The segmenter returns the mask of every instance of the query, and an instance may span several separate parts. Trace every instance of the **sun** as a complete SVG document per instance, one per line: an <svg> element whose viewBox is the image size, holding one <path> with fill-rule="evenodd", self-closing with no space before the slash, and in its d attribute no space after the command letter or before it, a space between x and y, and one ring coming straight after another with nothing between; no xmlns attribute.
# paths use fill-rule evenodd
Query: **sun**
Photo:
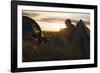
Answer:
<svg viewBox="0 0 100 73"><path fill-rule="evenodd" d="M60 29L65 28L66 28L65 24L53 23L47 24L48 26L44 27L44 30L47 31L60 31Z"/></svg>
<svg viewBox="0 0 100 73"><path fill-rule="evenodd" d="M48 30L55 31L61 31L59 30L65 27L61 24L56 23L52 23L48 28Z"/></svg>

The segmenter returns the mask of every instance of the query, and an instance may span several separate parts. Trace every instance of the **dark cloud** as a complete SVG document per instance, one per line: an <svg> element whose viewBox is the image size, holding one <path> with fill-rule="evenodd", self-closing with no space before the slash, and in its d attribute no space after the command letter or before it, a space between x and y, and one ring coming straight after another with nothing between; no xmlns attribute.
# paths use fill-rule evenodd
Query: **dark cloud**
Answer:
<svg viewBox="0 0 100 73"><path fill-rule="evenodd" d="M40 18L39 21L48 22L55 22L60 21L64 21L66 19L58 18Z"/></svg>
<svg viewBox="0 0 100 73"><path fill-rule="evenodd" d="M31 17L36 17L40 15L37 13L24 13L23 11L23 15Z"/></svg>

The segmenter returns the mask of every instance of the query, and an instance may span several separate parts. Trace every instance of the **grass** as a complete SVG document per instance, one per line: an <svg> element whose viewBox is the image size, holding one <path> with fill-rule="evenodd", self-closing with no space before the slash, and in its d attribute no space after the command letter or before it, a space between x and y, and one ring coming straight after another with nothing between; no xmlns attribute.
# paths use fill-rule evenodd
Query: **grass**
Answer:
<svg viewBox="0 0 100 73"><path fill-rule="evenodd" d="M48 41L44 43L43 41L42 44L38 44L36 40L32 38L30 39L23 38L23 59L22 57L23 62L39 61L47 61L62 60L69 60L84 59L89 59L90 57L90 48L89 46L90 42L86 40L85 42L81 43L78 41L73 41L73 39L68 40L70 39L67 37L66 37L65 33L59 32L43 32L44 36L48 39L49 39ZM83 45L86 44L88 45Z"/></svg>

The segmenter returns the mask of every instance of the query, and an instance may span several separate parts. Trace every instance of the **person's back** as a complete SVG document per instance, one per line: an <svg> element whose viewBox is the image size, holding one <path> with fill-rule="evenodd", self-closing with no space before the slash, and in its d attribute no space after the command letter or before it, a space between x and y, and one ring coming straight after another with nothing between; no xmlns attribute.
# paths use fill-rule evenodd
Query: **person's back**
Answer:
<svg viewBox="0 0 100 73"><path fill-rule="evenodd" d="M67 19L65 22L67 28L66 29L66 34L68 35L66 35L69 41L70 40L71 41L75 33L76 29L74 25L72 24L70 19Z"/></svg>
<svg viewBox="0 0 100 73"><path fill-rule="evenodd" d="M82 51L82 57L85 58L89 58L90 56L90 31L86 26L86 25L83 20L81 20L77 23L76 28L76 35L75 39L78 45L78 48L82 50L81 53Z"/></svg>
<svg viewBox="0 0 100 73"><path fill-rule="evenodd" d="M64 45L66 46L73 42L73 40L75 35L76 29L74 25L72 24L70 19L68 19L65 21L66 27L66 28L60 30L60 38L59 38L62 44L66 44Z"/></svg>

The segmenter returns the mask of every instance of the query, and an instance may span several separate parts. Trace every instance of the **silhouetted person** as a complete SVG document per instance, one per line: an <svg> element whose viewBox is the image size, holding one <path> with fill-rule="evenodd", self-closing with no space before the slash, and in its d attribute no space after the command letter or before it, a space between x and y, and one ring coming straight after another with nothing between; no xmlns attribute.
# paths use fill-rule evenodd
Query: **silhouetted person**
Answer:
<svg viewBox="0 0 100 73"><path fill-rule="evenodd" d="M70 19L66 19L68 20L65 20L65 25L66 23L67 30L70 35L74 33L75 31L75 26L72 24Z"/></svg>
<svg viewBox="0 0 100 73"><path fill-rule="evenodd" d="M88 27L86 27L85 22L84 24L83 20L81 20L77 23L76 28L78 31L79 29L81 33L83 31L84 32L86 37L88 38L86 39L90 39L90 31Z"/></svg>
<svg viewBox="0 0 100 73"><path fill-rule="evenodd" d="M73 38L75 34L76 30L75 26L73 25L70 19L66 19L65 22L66 28L60 30L60 37L59 38L60 42L56 42L59 44L59 43L65 46L65 48L66 46L68 50L68 45L69 47L71 43L72 45L73 41L74 38ZM63 46L62 45L62 47L63 47Z"/></svg>
<svg viewBox="0 0 100 73"><path fill-rule="evenodd" d="M86 26L86 24L82 21L84 20L81 20L77 23L76 28L76 35L75 39L77 44L78 44L78 48L80 48L82 52L83 53L81 53L83 58L90 58L90 31Z"/></svg>
<svg viewBox="0 0 100 73"><path fill-rule="evenodd" d="M66 19L65 22L67 28L66 29L66 37L69 42L71 42L73 40L73 36L75 33L76 29L74 25L72 23L70 19Z"/></svg>

